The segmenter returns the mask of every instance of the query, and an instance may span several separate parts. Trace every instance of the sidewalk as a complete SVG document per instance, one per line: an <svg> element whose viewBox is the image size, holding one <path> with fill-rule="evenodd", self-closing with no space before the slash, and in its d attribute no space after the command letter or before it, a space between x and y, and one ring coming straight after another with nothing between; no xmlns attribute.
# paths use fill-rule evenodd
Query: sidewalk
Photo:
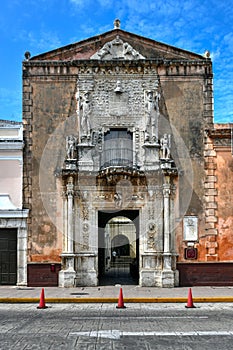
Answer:
<svg viewBox="0 0 233 350"><path fill-rule="evenodd" d="M122 287L125 302L132 303L180 303L187 302L189 287L164 288L150 287L142 287L135 285L121 285L117 284L112 286L84 287L70 288L48 287L44 287L45 299L47 303L116 303L118 299L120 287ZM31 287L9 286L0 286L0 303L37 303L40 299L42 287ZM194 302L233 302L233 286L225 287L204 286L206 287L192 287L192 294Z"/></svg>

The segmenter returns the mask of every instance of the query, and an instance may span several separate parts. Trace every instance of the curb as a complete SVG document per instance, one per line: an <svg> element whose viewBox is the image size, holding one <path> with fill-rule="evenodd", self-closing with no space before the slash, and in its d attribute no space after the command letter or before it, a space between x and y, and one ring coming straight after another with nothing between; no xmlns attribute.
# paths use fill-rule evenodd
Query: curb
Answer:
<svg viewBox="0 0 233 350"><path fill-rule="evenodd" d="M117 303L119 298L94 298L96 297L90 298L58 298L47 298L45 299L47 303ZM124 298L124 302L129 303L186 303L188 298L181 297L171 298L167 297L159 298L145 298L142 297L138 298ZM226 302L233 303L233 297L194 297L192 302L201 303L224 303ZM0 303L38 303L40 298L9 298L0 298Z"/></svg>

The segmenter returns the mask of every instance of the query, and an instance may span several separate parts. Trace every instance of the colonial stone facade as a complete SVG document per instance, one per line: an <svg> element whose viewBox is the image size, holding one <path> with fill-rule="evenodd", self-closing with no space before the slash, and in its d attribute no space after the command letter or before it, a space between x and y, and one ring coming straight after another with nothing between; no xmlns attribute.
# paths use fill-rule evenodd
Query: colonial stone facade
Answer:
<svg viewBox="0 0 233 350"><path fill-rule="evenodd" d="M24 152L24 186L23 199L24 207L30 210L28 221L28 285L95 286L108 278L109 271L126 266L134 277L134 282L142 286L173 287L183 283L194 284L186 275L201 263L208 263L232 260L232 253L226 256L220 248L223 243L230 245L229 231L232 227L231 205L225 213L221 195L225 191L218 179L229 181L231 169L225 166L231 163L229 126L223 127L213 125L213 82L212 63L208 53L203 56L167 45L121 30L117 20L113 30L95 37L33 57L27 52L23 64L23 115L25 147ZM232 185L230 185L228 196L223 198L230 201L232 194ZM222 168L216 170L219 158Z"/></svg>

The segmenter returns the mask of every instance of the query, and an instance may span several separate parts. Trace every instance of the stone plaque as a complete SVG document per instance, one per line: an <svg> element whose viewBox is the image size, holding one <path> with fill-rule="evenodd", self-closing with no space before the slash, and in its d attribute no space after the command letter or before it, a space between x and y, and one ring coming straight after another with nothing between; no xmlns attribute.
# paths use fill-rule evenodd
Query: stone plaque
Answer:
<svg viewBox="0 0 233 350"><path fill-rule="evenodd" d="M185 218L184 216L183 224L184 240L187 241L197 241L198 239L198 218L194 216L186 216Z"/></svg>
<svg viewBox="0 0 233 350"><path fill-rule="evenodd" d="M112 95L109 101L109 114L113 116L122 116L127 115L128 111L128 94L124 93L125 94L116 94Z"/></svg>

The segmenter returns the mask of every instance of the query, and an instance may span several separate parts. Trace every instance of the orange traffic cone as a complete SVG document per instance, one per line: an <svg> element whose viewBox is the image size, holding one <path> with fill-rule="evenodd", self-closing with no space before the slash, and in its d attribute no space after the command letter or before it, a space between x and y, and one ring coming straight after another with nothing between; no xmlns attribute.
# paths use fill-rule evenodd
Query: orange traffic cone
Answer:
<svg viewBox="0 0 233 350"><path fill-rule="evenodd" d="M45 305L45 303L44 288L42 288L40 299L40 302L38 307L36 308L39 309L44 309L48 307Z"/></svg>
<svg viewBox="0 0 233 350"><path fill-rule="evenodd" d="M189 288L188 297L188 301L186 306L184 307L189 308L195 308L195 307L193 303L192 293L191 288Z"/></svg>
<svg viewBox="0 0 233 350"><path fill-rule="evenodd" d="M115 307L117 308L126 308L124 305L123 295L122 288L120 288L120 290L118 302L118 306Z"/></svg>

